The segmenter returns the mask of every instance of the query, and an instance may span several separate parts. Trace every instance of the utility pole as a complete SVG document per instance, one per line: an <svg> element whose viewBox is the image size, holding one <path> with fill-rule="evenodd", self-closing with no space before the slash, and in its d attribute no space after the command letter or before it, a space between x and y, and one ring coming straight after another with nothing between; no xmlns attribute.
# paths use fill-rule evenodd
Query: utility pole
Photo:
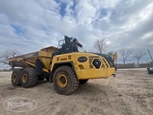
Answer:
<svg viewBox="0 0 153 115"><path fill-rule="evenodd" d="M151 55L149 50L147 50L152 62L153 62L153 59Z"/></svg>

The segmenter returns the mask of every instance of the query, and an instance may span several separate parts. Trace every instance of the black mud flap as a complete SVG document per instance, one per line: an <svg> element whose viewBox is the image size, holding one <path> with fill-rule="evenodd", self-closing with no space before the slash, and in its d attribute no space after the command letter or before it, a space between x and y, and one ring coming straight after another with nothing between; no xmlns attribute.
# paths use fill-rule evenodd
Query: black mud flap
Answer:
<svg viewBox="0 0 153 115"><path fill-rule="evenodd" d="M37 75L42 75L43 74L43 70L41 70L45 67L44 66L40 60L38 59L36 59L36 66L35 70Z"/></svg>

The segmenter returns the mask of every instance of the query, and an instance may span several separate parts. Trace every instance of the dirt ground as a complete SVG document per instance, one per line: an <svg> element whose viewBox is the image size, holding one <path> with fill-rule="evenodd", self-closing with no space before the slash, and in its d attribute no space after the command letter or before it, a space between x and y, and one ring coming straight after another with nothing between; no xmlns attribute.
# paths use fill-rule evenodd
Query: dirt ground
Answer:
<svg viewBox="0 0 153 115"><path fill-rule="evenodd" d="M152 115L153 113L153 75L147 73L146 69L142 70L118 70L116 73L117 77L111 77L107 79L102 79L90 80L85 84L80 86L77 91L73 94L68 96L60 95L55 92L53 85L45 81L40 82L37 86L30 88L15 87L12 86L10 80L11 72L0 72L0 115L21 115L19 114L26 115ZM25 98L29 98L33 100L37 103L37 107L33 110L28 112L18 112L6 110L3 106L4 101L11 98L16 97L16 96Z"/></svg>

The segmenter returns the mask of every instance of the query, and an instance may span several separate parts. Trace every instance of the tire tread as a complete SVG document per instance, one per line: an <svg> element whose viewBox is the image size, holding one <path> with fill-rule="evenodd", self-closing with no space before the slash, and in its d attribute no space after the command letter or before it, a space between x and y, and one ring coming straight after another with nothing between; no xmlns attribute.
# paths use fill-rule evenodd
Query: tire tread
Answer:
<svg viewBox="0 0 153 115"><path fill-rule="evenodd" d="M21 84L22 86L26 88L29 88L35 86L38 82L38 77L37 76L34 68L25 68L23 71L23 73L26 72L30 75L29 76L26 86L23 82L23 85L21 81Z"/></svg>
<svg viewBox="0 0 153 115"><path fill-rule="evenodd" d="M64 65L62 66L61 66L58 68L57 69L55 72L54 76L53 77L54 80L56 76L55 75L59 74L61 70L65 70L69 72L70 76L70 78L71 76L74 83L73 87L68 87L68 90L64 92L61 91L56 88L55 83L55 79L53 82L55 89L59 94L68 95L72 94L73 93L78 89L79 85L79 81L76 76L74 70L69 66Z"/></svg>

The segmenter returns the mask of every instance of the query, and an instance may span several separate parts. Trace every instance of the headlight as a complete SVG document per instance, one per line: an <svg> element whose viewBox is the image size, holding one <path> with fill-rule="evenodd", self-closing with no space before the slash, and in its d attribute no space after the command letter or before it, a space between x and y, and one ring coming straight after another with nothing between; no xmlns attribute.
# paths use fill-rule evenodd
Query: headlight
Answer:
<svg viewBox="0 0 153 115"><path fill-rule="evenodd" d="M93 64L96 68L100 68L101 63L99 59L95 59L93 60Z"/></svg>

